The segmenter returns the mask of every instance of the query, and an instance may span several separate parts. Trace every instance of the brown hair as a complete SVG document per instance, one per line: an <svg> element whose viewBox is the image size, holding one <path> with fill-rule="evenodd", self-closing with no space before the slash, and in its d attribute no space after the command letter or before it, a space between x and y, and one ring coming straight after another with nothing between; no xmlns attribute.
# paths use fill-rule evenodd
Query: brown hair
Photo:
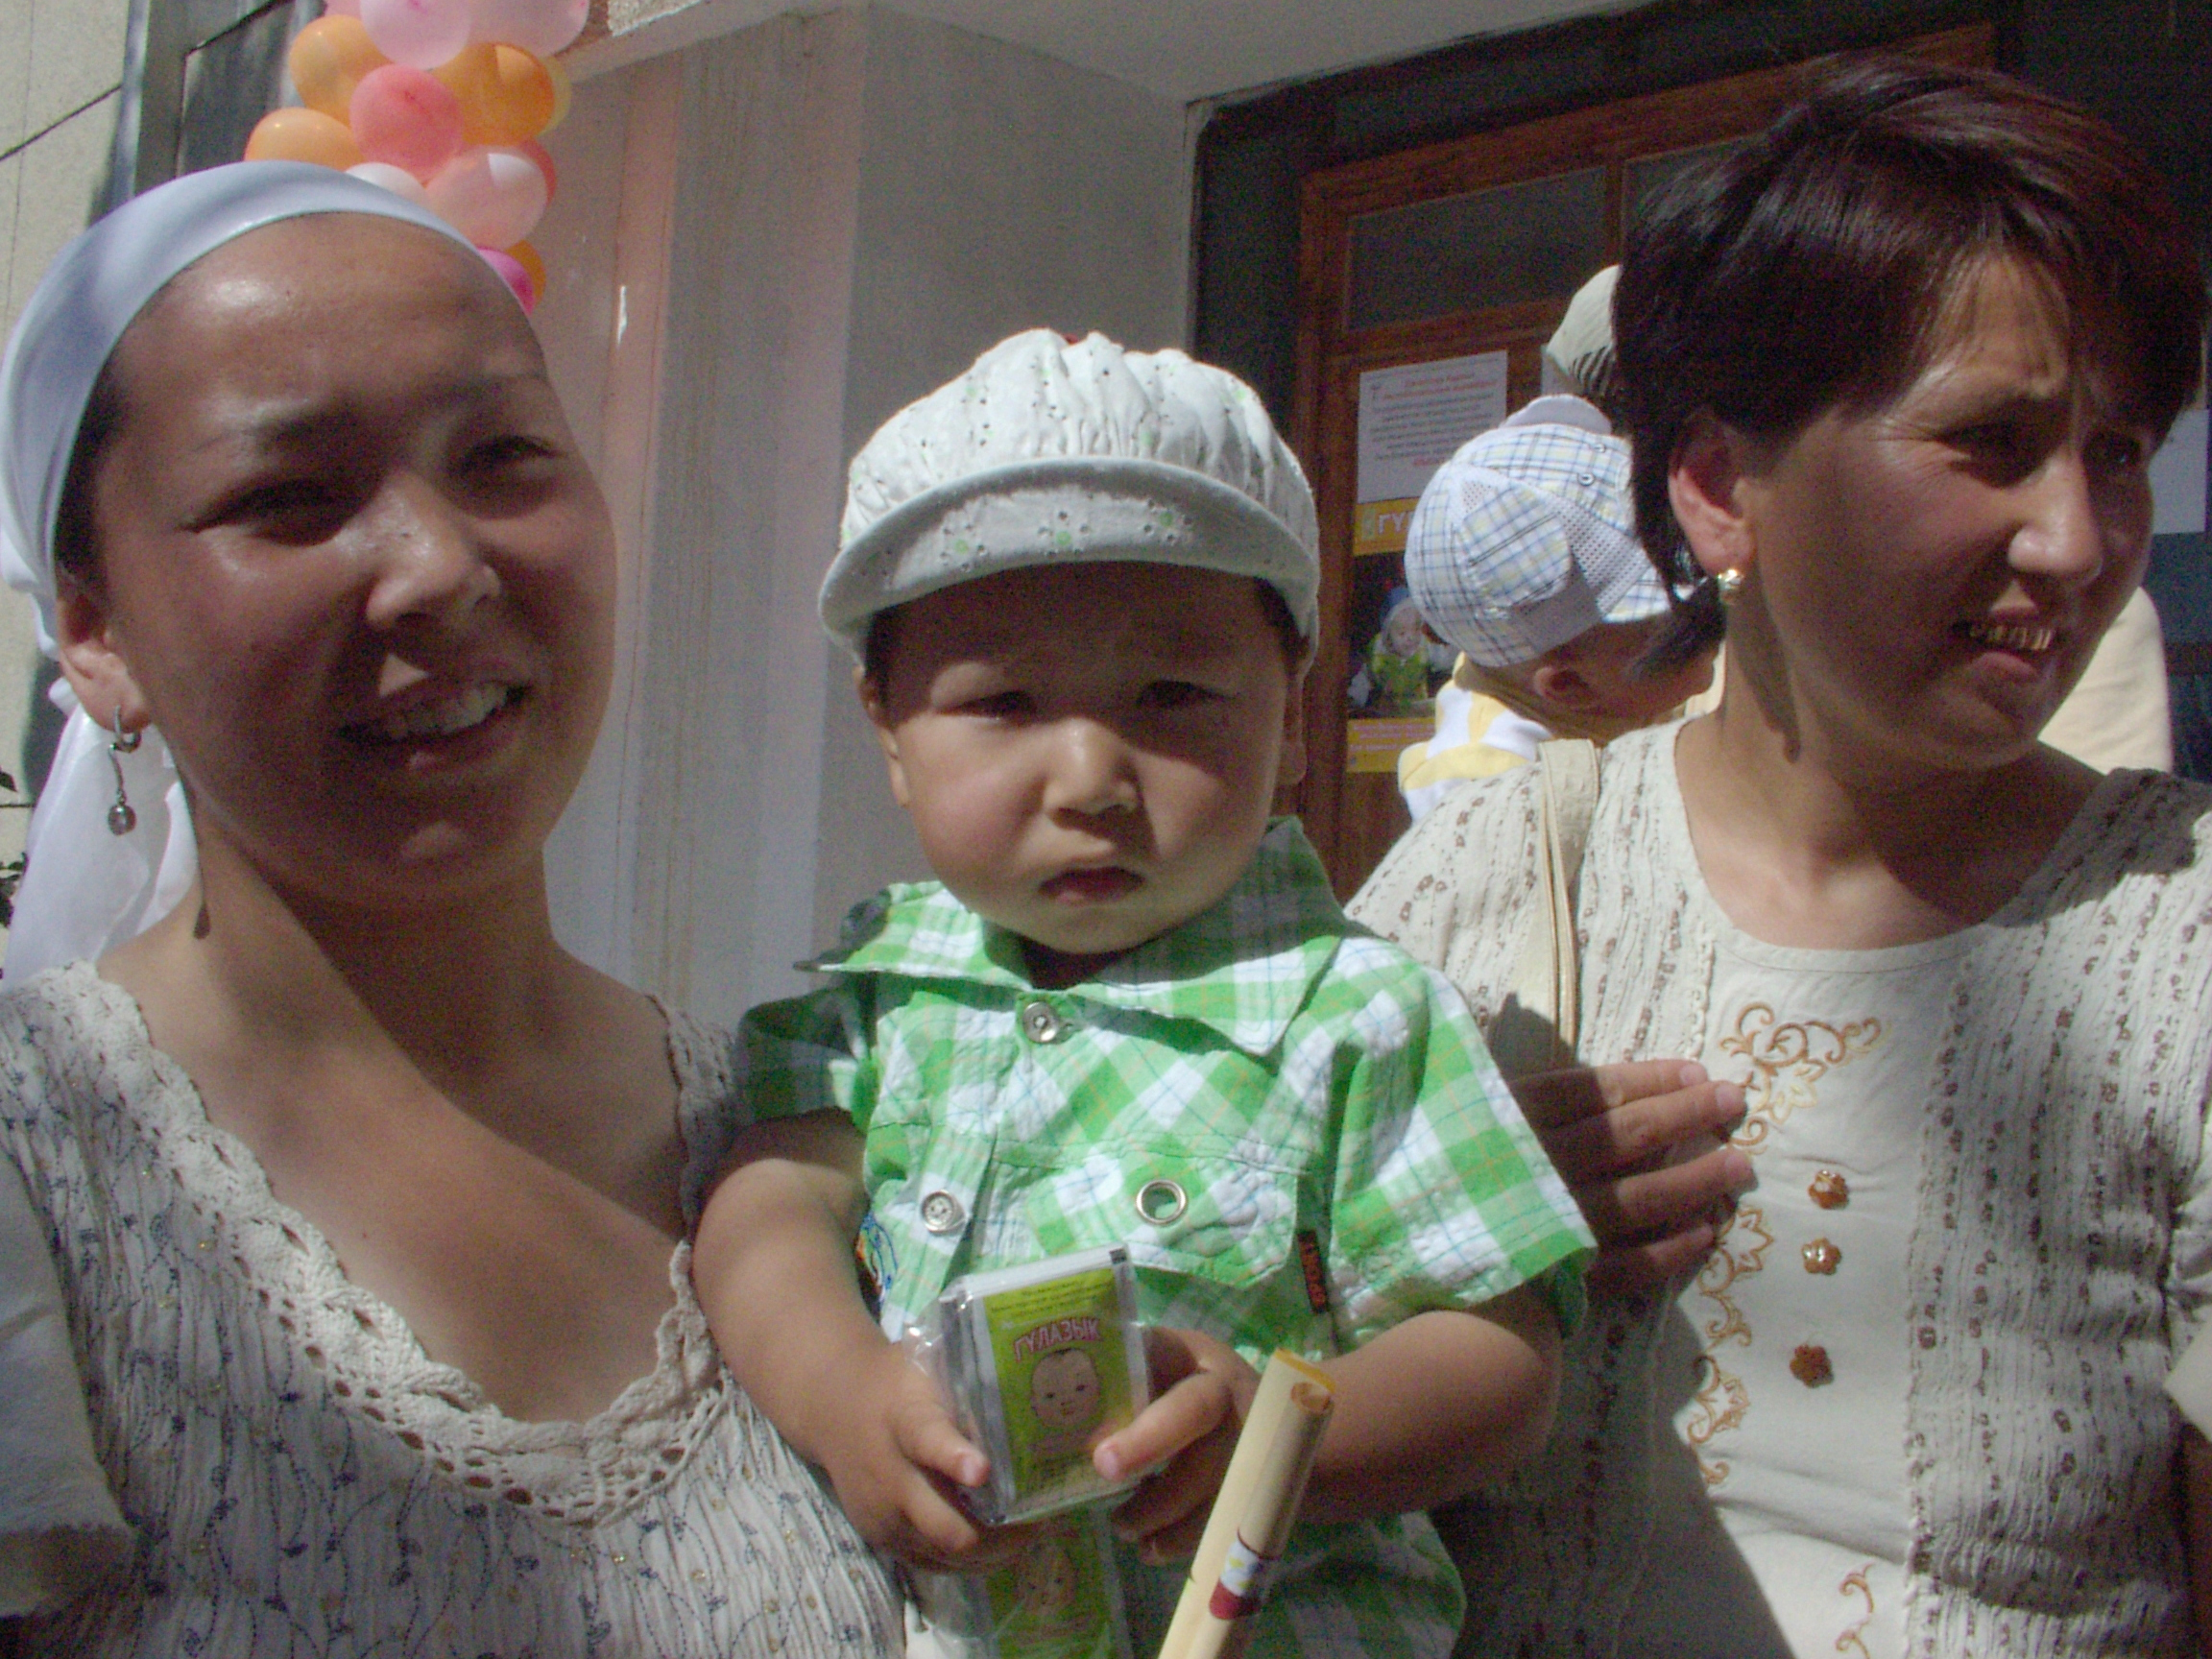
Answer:
<svg viewBox="0 0 2212 1659"><path fill-rule="evenodd" d="M1883 399L1924 369L1958 282L1994 258L2017 260L2051 281L2080 346L2113 372L2130 415L2163 433L2195 390L2200 372L2206 298L2194 246L2156 174L2122 137L2099 119L2002 75L1879 57L1830 72L1765 134L1682 184L1629 236L1613 307L1638 529L1650 558L1672 589L1694 588L1699 577L1670 507L1669 472L1692 421L1703 413L1758 437L1787 439L1827 409Z"/></svg>

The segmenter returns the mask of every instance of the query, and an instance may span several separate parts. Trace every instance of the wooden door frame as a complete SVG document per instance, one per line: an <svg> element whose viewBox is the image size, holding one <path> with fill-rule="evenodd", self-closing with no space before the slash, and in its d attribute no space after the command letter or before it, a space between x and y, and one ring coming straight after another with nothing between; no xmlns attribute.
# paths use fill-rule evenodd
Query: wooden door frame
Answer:
<svg viewBox="0 0 2212 1659"><path fill-rule="evenodd" d="M1295 374L1290 441L1309 469L1319 512L1322 551L1317 650L1305 686L1308 765L1296 806L1340 890L1351 884L1341 859L1346 745L1344 689L1351 671L1344 626L1356 483L1358 374L1368 369L1440 357L1506 338L1543 342L1563 315L1565 297L1357 330L1344 325L1353 224L1360 215L1603 166L1606 170L1605 257L1619 258L1625 164L1726 140L1763 128L1800 94L1809 77L1836 60L1830 55L1558 114L1312 172L1301 181ZM1995 60L1995 28L1983 22L1914 37L1892 49L1942 62L1984 67ZM1516 406L1535 389L1515 384L1508 397Z"/></svg>

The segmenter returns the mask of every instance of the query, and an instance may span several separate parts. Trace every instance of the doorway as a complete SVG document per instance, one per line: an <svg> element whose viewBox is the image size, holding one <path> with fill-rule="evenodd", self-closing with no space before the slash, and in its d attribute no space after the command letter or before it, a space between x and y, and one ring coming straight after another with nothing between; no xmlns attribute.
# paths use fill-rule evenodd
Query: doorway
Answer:
<svg viewBox="0 0 2212 1659"><path fill-rule="evenodd" d="M1309 768L1295 804L1340 896L1353 892L1410 823L1397 788L1397 755L1432 731L1427 696L1450 670L1453 653L1431 636L1416 648L1401 572L1406 525L1426 478L1466 439L1503 419L1541 391L1541 350L1578 286L1619 256L1625 231L1682 176L1732 149L1773 120L1821 59L1629 99L1312 172L1301 184L1293 445L1310 469L1319 516L1322 563L1319 644L1306 690ZM1908 40L1901 49L1947 62L1986 65L1993 58L1993 29L1981 23Z"/></svg>

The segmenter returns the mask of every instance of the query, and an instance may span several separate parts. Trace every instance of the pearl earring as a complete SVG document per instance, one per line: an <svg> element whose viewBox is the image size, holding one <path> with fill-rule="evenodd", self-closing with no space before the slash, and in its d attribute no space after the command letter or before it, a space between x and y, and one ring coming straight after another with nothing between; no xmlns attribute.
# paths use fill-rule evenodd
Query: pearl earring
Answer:
<svg viewBox="0 0 2212 1659"><path fill-rule="evenodd" d="M120 757L137 752L144 734L140 732L126 733L122 726L121 711L118 704L108 748L115 779L115 798L107 812L107 823L111 834L119 837L128 834L135 828L137 816L128 798Z"/></svg>

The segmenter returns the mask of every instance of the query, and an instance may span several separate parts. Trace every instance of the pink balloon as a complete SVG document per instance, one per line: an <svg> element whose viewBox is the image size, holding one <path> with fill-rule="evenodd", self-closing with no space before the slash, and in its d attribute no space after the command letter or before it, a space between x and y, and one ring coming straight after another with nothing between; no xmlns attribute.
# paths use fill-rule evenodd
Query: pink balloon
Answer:
<svg viewBox="0 0 2212 1659"><path fill-rule="evenodd" d="M464 151L428 181L428 205L480 247L506 248L525 239L543 212L550 193L544 174L529 156L516 150L479 147Z"/></svg>
<svg viewBox="0 0 2212 1659"><path fill-rule="evenodd" d="M423 185L413 174L402 168L388 163L370 161L347 169L351 176L378 185L420 205L427 205L427 194Z"/></svg>
<svg viewBox="0 0 2212 1659"><path fill-rule="evenodd" d="M522 47L541 58L549 58L571 43L583 28L589 13L590 0L471 0L470 38L475 41L494 41Z"/></svg>
<svg viewBox="0 0 2212 1659"><path fill-rule="evenodd" d="M526 314L534 312L538 298L535 284L526 267L507 252L493 248L478 248L477 252L508 284L515 293Z"/></svg>
<svg viewBox="0 0 2212 1659"><path fill-rule="evenodd" d="M553 157L541 143L535 139L526 139L515 145L507 147L530 158L545 176L548 200L558 189L558 175Z"/></svg>
<svg viewBox="0 0 2212 1659"><path fill-rule="evenodd" d="M469 41L470 20L468 0L360 0L360 18L376 47L397 63L425 70L436 67L458 54Z"/></svg>
<svg viewBox="0 0 2212 1659"><path fill-rule="evenodd" d="M349 105L350 127L366 159L392 164L423 179L433 174L461 149L463 117L459 100L451 90L422 70L394 63L373 70L358 84Z"/></svg>

